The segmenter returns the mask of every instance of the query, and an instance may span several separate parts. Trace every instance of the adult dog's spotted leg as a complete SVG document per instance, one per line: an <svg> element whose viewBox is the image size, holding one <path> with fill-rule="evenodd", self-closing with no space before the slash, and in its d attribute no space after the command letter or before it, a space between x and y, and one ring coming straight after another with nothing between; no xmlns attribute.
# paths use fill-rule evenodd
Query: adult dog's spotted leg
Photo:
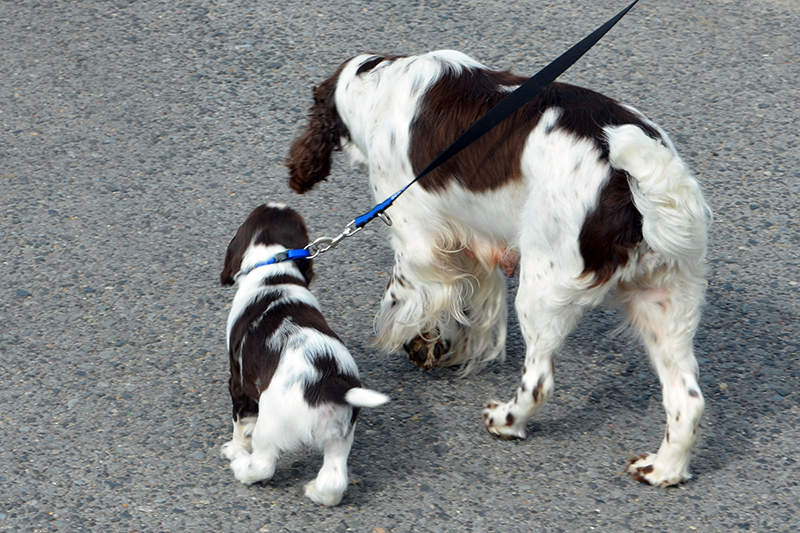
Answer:
<svg viewBox="0 0 800 533"><path fill-rule="evenodd" d="M704 400L697 382L698 370L692 347L692 340L699 323L701 306L706 283L703 275L691 272L688 267L681 270L674 268L663 268L646 277L641 277L633 282L620 284L620 295L627 305L628 314L632 324L638 331L661 381L664 407L666 412L667 426L661 446L656 454L645 454L631 459L627 470L637 481L657 486L673 485L690 478L689 464L704 408Z"/></svg>
<svg viewBox="0 0 800 533"><path fill-rule="evenodd" d="M527 347L522 379L513 399L505 403L494 400L488 401L483 411L483 422L490 433L505 439L524 438L526 424L552 395L554 388L554 369L553 356L569 333L573 330L587 306L586 294L577 289L579 270L572 278L547 259L548 254L534 254L523 258L520 274L520 286L516 300L516 309L522 332ZM579 294L583 297L581 302L576 301Z"/></svg>

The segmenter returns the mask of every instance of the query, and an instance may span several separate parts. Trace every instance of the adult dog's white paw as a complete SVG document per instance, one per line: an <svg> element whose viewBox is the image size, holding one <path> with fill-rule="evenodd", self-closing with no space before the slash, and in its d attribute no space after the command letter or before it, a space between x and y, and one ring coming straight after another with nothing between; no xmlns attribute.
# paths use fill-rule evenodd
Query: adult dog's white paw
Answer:
<svg viewBox="0 0 800 533"><path fill-rule="evenodd" d="M634 479L640 482L658 487L665 487L679 484L691 478L686 468L663 466L660 465L656 454L650 453L646 453L629 460L627 471Z"/></svg>
<svg viewBox="0 0 800 533"><path fill-rule="evenodd" d="M505 440L524 439L526 436L525 427L528 420L516 420L514 416L510 412L511 403L502 403L497 400L490 400L484 407L482 414L483 421L486 428L490 433Z"/></svg>

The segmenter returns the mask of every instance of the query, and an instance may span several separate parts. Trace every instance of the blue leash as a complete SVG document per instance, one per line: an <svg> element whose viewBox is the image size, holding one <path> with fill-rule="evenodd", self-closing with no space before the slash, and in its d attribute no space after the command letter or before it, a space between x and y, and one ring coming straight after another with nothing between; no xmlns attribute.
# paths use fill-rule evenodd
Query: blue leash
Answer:
<svg viewBox="0 0 800 533"><path fill-rule="evenodd" d="M559 76L569 68L600 40L639 0L634 0L631 4L530 78L488 111L444 150L410 182L401 189L363 215L357 217L347 225L344 231L335 238L323 237L315 240L302 250L292 250L288 252L308 252L307 258L312 258L337 246L344 238L352 236L377 217L389 225L393 223L385 212L403 192L423 177L431 172L473 143L534 98ZM282 261L293 259L287 255Z"/></svg>

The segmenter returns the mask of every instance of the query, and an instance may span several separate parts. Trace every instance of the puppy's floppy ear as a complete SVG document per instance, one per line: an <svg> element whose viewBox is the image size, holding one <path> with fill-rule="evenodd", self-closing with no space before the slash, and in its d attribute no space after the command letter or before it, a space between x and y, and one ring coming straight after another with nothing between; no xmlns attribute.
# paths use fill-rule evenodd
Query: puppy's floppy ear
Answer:
<svg viewBox="0 0 800 533"><path fill-rule="evenodd" d="M309 285L314 277L313 266L313 260L309 259L305 259L307 260L297 262L297 265L306 281L307 285Z"/></svg>
<svg viewBox="0 0 800 533"><path fill-rule="evenodd" d="M332 151L340 148L340 138L349 136L348 130L338 114L335 103L335 92L340 72L344 66L343 63L333 76L314 88L314 104L309 111L309 123L304 131L292 144L286 164L290 173L290 187L300 195L313 188L316 183L326 178L330 174Z"/></svg>
<svg viewBox="0 0 800 533"><path fill-rule="evenodd" d="M224 267L220 275L220 283L224 286L229 286L235 283L234 278L239 271L245 254L256 233L257 226L255 222L260 214L265 212L267 208L263 205L256 208L239 228L236 234L230 242L227 248Z"/></svg>
<svg viewBox="0 0 800 533"><path fill-rule="evenodd" d="M220 283L224 286L232 286L235 282L234 277L239 271L243 257L243 251L241 251L237 238L240 236L237 234L231 242L227 250L224 267L220 275Z"/></svg>

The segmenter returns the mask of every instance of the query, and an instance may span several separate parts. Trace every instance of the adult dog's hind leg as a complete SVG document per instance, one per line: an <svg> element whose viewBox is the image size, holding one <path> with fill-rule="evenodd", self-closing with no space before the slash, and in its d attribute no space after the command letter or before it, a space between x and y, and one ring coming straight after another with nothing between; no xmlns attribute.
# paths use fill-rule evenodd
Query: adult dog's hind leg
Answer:
<svg viewBox="0 0 800 533"><path fill-rule="evenodd" d="M576 264L570 268L561 268L548 259L546 254L531 254L531 257L523 257L520 273L520 281L516 301L516 309L526 348L526 354L522 379L513 398L504 403L492 399L484 406L483 421L487 430L494 435L507 439L524 438L526 425L529 419L547 402L554 390L554 355L582 316L587 306L602 298L602 288L592 298L583 288L584 282L578 279L580 272Z"/></svg>
<svg viewBox="0 0 800 533"><path fill-rule="evenodd" d="M641 337L661 382L667 426L661 446L656 454L645 454L631 459L628 471L636 480L656 486L674 485L690 478L689 464L704 408L704 400L697 382L698 370L693 351L693 338L698 326L706 283L701 272L694 273L692 268L678 266L672 261L630 283L621 283L619 295L626 304L630 321Z"/></svg>

